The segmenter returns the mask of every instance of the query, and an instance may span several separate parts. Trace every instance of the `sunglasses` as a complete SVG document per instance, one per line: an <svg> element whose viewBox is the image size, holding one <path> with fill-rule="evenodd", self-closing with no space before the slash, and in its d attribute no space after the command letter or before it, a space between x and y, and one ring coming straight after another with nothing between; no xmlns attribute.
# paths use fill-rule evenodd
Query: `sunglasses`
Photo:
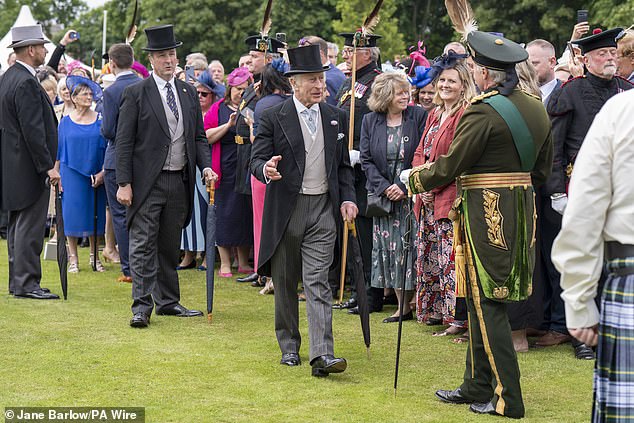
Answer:
<svg viewBox="0 0 634 423"><path fill-rule="evenodd" d="M198 95L203 97L204 98L205 98L210 95L210 93L201 91L197 91Z"/></svg>
<svg viewBox="0 0 634 423"><path fill-rule="evenodd" d="M624 29L615 37L615 41L618 42L626 36L628 32L634 28L634 25L633 25L628 28Z"/></svg>

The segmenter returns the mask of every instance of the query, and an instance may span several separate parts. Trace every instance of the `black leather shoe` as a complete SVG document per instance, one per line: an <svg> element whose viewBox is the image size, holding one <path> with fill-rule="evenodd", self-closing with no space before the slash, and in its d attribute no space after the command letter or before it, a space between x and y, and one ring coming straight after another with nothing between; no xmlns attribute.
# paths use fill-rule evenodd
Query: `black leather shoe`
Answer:
<svg viewBox="0 0 634 423"><path fill-rule="evenodd" d="M474 402L474 401L468 399L463 396L460 387L452 391L448 390L439 390L435 392L436 397L442 401L447 403L458 404L470 404Z"/></svg>
<svg viewBox="0 0 634 423"><path fill-rule="evenodd" d="M243 283L246 282L253 282L258 280L259 279L259 275L256 273L250 273L252 274L243 277L237 278L236 281L239 282Z"/></svg>
<svg viewBox="0 0 634 423"><path fill-rule="evenodd" d="M515 419L519 419L523 417L523 416L504 415L497 413L491 401L484 403L472 403L469 408L470 411L479 414L486 414L498 416L502 416Z"/></svg>
<svg viewBox="0 0 634 423"><path fill-rule="evenodd" d="M333 304L333 309L351 309L358 306L356 298L350 298L350 299L340 304Z"/></svg>
<svg viewBox="0 0 634 423"><path fill-rule="evenodd" d="M312 360L311 364L312 368L312 376L319 377L325 377L332 373L340 373L346 370L347 366L347 361L343 358L336 358L332 355L322 355Z"/></svg>
<svg viewBox="0 0 634 423"><path fill-rule="evenodd" d="M391 323L400 321L398 316L391 316L385 319L384 318L383 323ZM403 315L402 320L403 321L413 320L413 315L411 311L410 312Z"/></svg>
<svg viewBox="0 0 634 423"><path fill-rule="evenodd" d="M358 306L349 309L348 312L350 314L358 315L359 313L359 311ZM371 306L369 308L369 313L379 312L382 311L382 307L381 309L377 309Z"/></svg>
<svg viewBox="0 0 634 423"><path fill-rule="evenodd" d="M130 321L130 326L136 328L144 328L148 326L150 321L150 317L144 313L136 313Z"/></svg>
<svg viewBox="0 0 634 423"><path fill-rule="evenodd" d="M35 299L42 300L46 300L59 299L59 296L50 292L50 291L39 288L38 289L20 294L15 294L15 297Z"/></svg>
<svg viewBox="0 0 634 423"><path fill-rule="evenodd" d="M575 351L575 356L577 359L586 360L593 360L595 359L595 355L594 350L590 347L583 343L579 344L574 347Z"/></svg>
<svg viewBox="0 0 634 423"><path fill-rule="evenodd" d="M165 315L181 317L193 317L202 316L203 314L201 311L188 309L180 304L176 304L176 305L158 310L156 312L157 315Z"/></svg>
<svg viewBox="0 0 634 423"><path fill-rule="evenodd" d="M281 358L280 364L290 366L297 366L301 365L301 360L298 353L283 353L282 356L282 360Z"/></svg>

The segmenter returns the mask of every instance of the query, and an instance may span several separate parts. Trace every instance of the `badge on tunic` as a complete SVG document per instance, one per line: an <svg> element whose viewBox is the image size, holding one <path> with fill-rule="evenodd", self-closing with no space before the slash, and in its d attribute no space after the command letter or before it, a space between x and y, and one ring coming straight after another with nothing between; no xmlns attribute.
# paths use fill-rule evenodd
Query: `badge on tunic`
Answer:
<svg viewBox="0 0 634 423"><path fill-rule="evenodd" d="M495 287L493 290L493 296L497 299L501 300L506 299L509 295L509 291L508 287L504 286L500 287Z"/></svg>
<svg viewBox="0 0 634 423"><path fill-rule="evenodd" d="M366 92L368 88L369 87L358 82L355 82L354 90L354 94L356 98L362 98Z"/></svg>

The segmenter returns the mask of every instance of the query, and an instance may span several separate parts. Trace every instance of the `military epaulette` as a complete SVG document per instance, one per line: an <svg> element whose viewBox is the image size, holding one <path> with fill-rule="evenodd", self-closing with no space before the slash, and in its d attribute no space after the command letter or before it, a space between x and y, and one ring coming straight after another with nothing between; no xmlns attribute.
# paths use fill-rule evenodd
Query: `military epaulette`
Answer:
<svg viewBox="0 0 634 423"><path fill-rule="evenodd" d="M535 95L529 92L522 89L519 91L521 91L525 94L533 98L541 101L542 100L540 96Z"/></svg>
<svg viewBox="0 0 634 423"><path fill-rule="evenodd" d="M568 84L572 81L579 79L581 79L585 78L585 75L583 75L581 76L575 77L568 80L562 83L561 88L562 86L562 88Z"/></svg>
<svg viewBox="0 0 634 423"><path fill-rule="evenodd" d="M474 97L471 101L471 104L475 104L479 102L480 102L486 98L494 96L499 94L499 91L495 90L494 90L487 92Z"/></svg>

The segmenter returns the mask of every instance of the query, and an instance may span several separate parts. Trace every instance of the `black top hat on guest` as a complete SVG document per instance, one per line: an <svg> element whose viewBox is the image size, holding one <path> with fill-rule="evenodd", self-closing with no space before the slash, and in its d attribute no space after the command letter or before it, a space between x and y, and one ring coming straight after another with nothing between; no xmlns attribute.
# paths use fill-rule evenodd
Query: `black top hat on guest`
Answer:
<svg viewBox="0 0 634 423"><path fill-rule="evenodd" d="M362 48L377 47L377 40L383 37L375 34L368 34L364 36L361 34L358 41L357 48ZM339 33L338 35L344 38L344 46L354 47L354 40L357 33Z"/></svg>
<svg viewBox="0 0 634 423"><path fill-rule="evenodd" d="M142 49L146 51L160 51L173 49L181 46L183 42L176 41L174 34L174 26L169 24L167 25L163 25L146 28L145 31L148 41L147 46Z"/></svg>
<svg viewBox="0 0 634 423"><path fill-rule="evenodd" d="M585 54L591 51L602 48L617 48L616 36L622 31L622 28L615 28L609 30L603 31L600 29L596 29L593 31L593 35L588 36L574 41L574 44L578 45L581 49L582 54Z"/></svg>
<svg viewBox="0 0 634 423"><path fill-rule="evenodd" d="M250 51L258 51L266 53L278 53L278 49L285 48L285 43L275 38L264 37L258 34L250 36L245 39L245 43Z"/></svg>
<svg viewBox="0 0 634 423"><path fill-rule="evenodd" d="M309 45L307 46L294 48L287 50L290 63L290 70L283 74L288 77L298 74L324 72L329 69L329 65L323 66L321 59L320 50L318 45Z"/></svg>

